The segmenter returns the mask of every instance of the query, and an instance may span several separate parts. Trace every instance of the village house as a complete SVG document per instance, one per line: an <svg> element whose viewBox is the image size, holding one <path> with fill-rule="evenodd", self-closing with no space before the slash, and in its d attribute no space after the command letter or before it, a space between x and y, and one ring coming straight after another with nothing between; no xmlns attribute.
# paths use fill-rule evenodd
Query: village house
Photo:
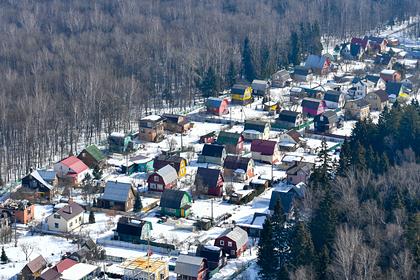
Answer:
<svg viewBox="0 0 420 280"><path fill-rule="evenodd" d="M56 212L47 217L48 229L52 231L57 231L66 233L70 232L79 227L84 223L84 219L83 215L85 211L83 207L78 204L74 202L71 202L65 206L61 208Z"/></svg>
<svg viewBox="0 0 420 280"><path fill-rule="evenodd" d="M288 71L283 69L276 72L271 76L271 85L272 87L281 88L285 87L289 85L291 81L291 77L289 72Z"/></svg>
<svg viewBox="0 0 420 280"><path fill-rule="evenodd" d="M364 77L365 81L368 81L373 85L369 87L367 91L369 92L374 90L375 89L385 89L385 84L386 84L384 80L378 75L373 75L369 74ZM369 83L368 85L370 85Z"/></svg>
<svg viewBox="0 0 420 280"><path fill-rule="evenodd" d="M275 126L280 128L287 129L298 127L303 124L303 118L301 113L293 111L287 110L282 110L279 114L275 121Z"/></svg>
<svg viewBox="0 0 420 280"><path fill-rule="evenodd" d="M117 240L132 243L139 244L143 241L148 240L151 236L152 226L151 222L123 216L119 218L116 229L114 231L114 240Z"/></svg>
<svg viewBox="0 0 420 280"><path fill-rule="evenodd" d="M21 179L22 185L17 191L15 196L19 196L19 199L25 199L34 202L48 202L52 200L55 194L55 187L57 183L57 177L55 171L37 171L39 170L32 171L31 169L31 173ZM52 184L48 183L43 177L47 177ZM53 174L55 178L50 178Z"/></svg>
<svg viewBox="0 0 420 280"><path fill-rule="evenodd" d="M265 213L261 213L255 212L251 221L249 224L238 224L238 226L245 230L247 232L249 237L255 238L259 238L261 232L263 228L263 225L266 219L269 215Z"/></svg>
<svg viewBox="0 0 420 280"><path fill-rule="evenodd" d="M364 79L357 77L352 80L352 87L349 88L347 94L348 92L348 96L352 99L356 99L365 97L368 92L372 91L375 87L375 82L372 82L372 81L365 78Z"/></svg>
<svg viewBox="0 0 420 280"><path fill-rule="evenodd" d="M279 168L283 170L287 170L290 167L296 163L303 161L303 157L299 155L291 154L284 154L280 161Z"/></svg>
<svg viewBox="0 0 420 280"><path fill-rule="evenodd" d="M337 128L338 121L338 117L336 112L331 110L328 110L321 114L314 117L314 128L316 132L320 132L323 133L328 132L326 133L331 132L336 128Z"/></svg>
<svg viewBox="0 0 420 280"><path fill-rule="evenodd" d="M204 280L208 279L208 270L207 261L205 258L196 256L186 255L180 254L176 261L175 272L177 275L177 280Z"/></svg>
<svg viewBox="0 0 420 280"><path fill-rule="evenodd" d="M103 166L106 162L106 158L102 151L98 149L96 145L89 145L89 146L82 150L82 151L78 156L78 158L90 168L93 169L98 168L102 168Z"/></svg>
<svg viewBox="0 0 420 280"><path fill-rule="evenodd" d="M44 270L41 275L36 279L39 280L59 280L62 275L62 274L58 272L58 271L53 268L49 268L45 270Z"/></svg>
<svg viewBox="0 0 420 280"><path fill-rule="evenodd" d="M41 274L43 270L47 267L47 262L40 254L39 256L28 262L22 269L18 275L17 279L20 280L34 280L38 278Z"/></svg>
<svg viewBox="0 0 420 280"><path fill-rule="evenodd" d="M79 159L74 156L70 156L67 158L62 160L54 165L54 170L57 174L58 178L73 185L77 185L81 183L85 177L89 172L89 167Z"/></svg>
<svg viewBox="0 0 420 280"><path fill-rule="evenodd" d="M360 44L357 42L353 42L353 39L349 46L349 54L351 58L357 60L361 60L363 56L365 53L366 48L361 44Z"/></svg>
<svg viewBox="0 0 420 280"><path fill-rule="evenodd" d="M135 201L136 191L132 184L123 182L111 181L107 181L104 189L104 193L97 199L97 206L100 208L115 210L120 211L130 211L133 209Z"/></svg>
<svg viewBox="0 0 420 280"><path fill-rule="evenodd" d="M221 169L212 169L208 168L198 167L196 175L194 184L198 193L208 195L215 196L219 196L219 197L223 195L223 190L224 178Z"/></svg>
<svg viewBox="0 0 420 280"><path fill-rule="evenodd" d="M145 257L140 257L133 259L128 259L123 262L120 266L123 270L124 275L120 278L125 279L136 279L141 280L139 279L162 280L169 280L169 267L167 262L163 260L156 258L152 258L147 256Z"/></svg>
<svg viewBox="0 0 420 280"><path fill-rule="evenodd" d="M392 82L397 82L401 81L401 75L398 71L390 69L385 69L381 71L380 74L381 80L382 78L385 82L394 81Z"/></svg>
<svg viewBox="0 0 420 280"><path fill-rule="evenodd" d="M128 162L123 163L121 166L121 173L125 174L130 175L137 172L147 172L154 171L154 166L153 168L154 160L154 159L150 157L141 155L135 155L137 156L130 157Z"/></svg>
<svg viewBox="0 0 420 280"><path fill-rule="evenodd" d="M220 98L210 97L206 100L206 104L207 112L217 116L221 116L229 113L229 107L228 109L229 102L227 98Z"/></svg>
<svg viewBox="0 0 420 280"><path fill-rule="evenodd" d="M304 140L298 131L292 129L280 134L279 137L279 147L280 151L294 151L302 145L304 144Z"/></svg>
<svg viewBox="0 0 420 280"><path fill-rule="evenodd" d="M324 95L324 100L327 108L332 109L340 109L344 107L345 101L345 96L343 92L334 90L327 90L327 91Z"/></svg>
<svg viewBox="0 0 420 280"><path fill-rule="evenodd" d="M385 90L387 94L389 97L390 98L406 97L409 96L405 93L406 91L406 90L403 84L400 82L398 82L390 81L386 83L386 88Z"/></svg>
<svg viewBox="0 0 420 280"><path fill-rule="evenodd" d="M174 114L164 114L162 115L164 122L164 126L165 130L176 133L184 133L188 131L192 128L192 123L188 121L187 117L182 115Z"/></svg>
<svg viewBox="0 0 420 280"><path fill-rule="evenodd" d="M223 173L226 180L243 181L247 180L254 176L254 161L251 159L253 158L232 155L228 155L224 162L223 169Z"/></svg>
<svg viewBox="0 0 420 280"><path fill-rule="evenodd" d="M312 70L303 66L295 66L292 76L293 80L297 82L307 82L312 80L313 78Z"/></svg>
<svg viewBox="0 0 420 280"><path fill-rule="evenodd" d="M147 180L148 186L148 190L151 191L156 191L161 192L167 189L170 189L177 185L178 175L175 168L170 165L167 165L154 172L149 175Z"/></svg>
<svg viewBox="0 0 420 280"><path fill-rule="evenodd" d="M74 260L67 258L65 258L56 264L53 268L55 270L59 273L61 274L64 270L68 269L73 266L77 264L78 262Z"/></svg>
<svg viewBox="0 0 420 280"><path fill-rule="evenodd" d="M226 256L221 248L211 245L206 245L198 244L196 252L196 256L198 256L206 259L209 270L210 271L221 268L225 265L227 261Z"/></svg>
<svg viewBox="0 0 420 280"><path fill-rule="evenodd" d="M388 42L386 38L382 37L368 36L367 38L365 35L365 40L367 39L369 43L369 47L375 52L377 52L382 53L386 51L387 46Z"/></svg>
<svg viewBox="0 0 420 280"><path fill-rule="evenodd" d="M345 116L347 119L364 120L368 117L370 112L369 103L364 99L358 99L354 100L349 100L347 101L344 109L345 109Z"/></svg>
<svg viewBox="0 0 420 280"><path fill-rule="evenodd" d="M391 54L378 54L375 58L374 62L375 64L383 66L387 68L388 69L392 69L393 64L396 62L396 58L393 58Z"/></svg>
<svg viewBox="0 0 420 280"><path fill-rule="evenodd" d="M305 162L297 162L291 166L287 169L286 170L287 182L291 184L296 185L302 182L308 185L308 181L312 171L314 164L313 163Z"/></svg>
<svg viewBox="0 0 420 280"><path fill-rule="evenodd" d="M270 87L270 83L268 81L264 80L253 80L252 84L251 85L253 95L258 96L266 96L269 92Z"/></svg>
<svg viewBox="0 0 420 280"><path fill-rule="evenodd" d="M306 115L314 117L315 116L323 113L324 112L326 107L325 102L326 101L312 98L304 98L301 103L302 109L303 114Z"/></svg>
<svg viewBox="0 0 420 280"><path fill-rule="evenodd" d="M79 280L96 279L96 277L99 273L99 267L95 265L84 263L77 263L68 269L64 270L61 277L62 280Z"/></svg>
<svg viewBox="0 0 420 280"><path fill-rule="evenodd" d="M247 232L239 227L236 227L227 233L222 235L215 239L214 245L221 248L224 252L230 258L237 258L241 256L246 250L248 242L248 236Z"/></svg>
<svg viewBox="0 0 420 280"><path fill-rule="evenodd" d="M165 189L161 195L160 204L160 211L162 215L166 215L185 218L185 217L189 216L192 202L192 198L190 194L185 191L169 189Z"/></svg>
<svg viewBox="0 0 420 280"><path fill-rule="evenodd" d="M319 75L325 75L329 72L331 63L329 59L325 56L314 55L310 54L307 58L305 62L305 66L307 69L311 69L314 74Z"/></svg>
<svg viewBox="0 0 420 280"><path fill-rule="evenodd" d="M240 154L243 152L244 138L241 133L222 131L221 130L216 141L216 143L220 145L224 145L227 153L236 154Z"/></svg>
<svg viewBox="0 0 420 280"><path fill-rule="evenodd" d="M231 89L231 102L237 104L246 105L252 102L253 101L252 92L252 87L248 85L242 84L235 84Z"/></svg>
<svg viewBox="0 0 420 280"><path fill-rule="evenodd" d="M306 185L303 183L299 183L296 185L286 184L282 183L281 187L273 190L270 200L269 207L269 211L273 212L278 201L282 207L284 212L290 215L294 207L295 201L304 199L306 190Z"/></svg>
<svg viewBox="0 0 420 280"><path fill-rule="evenodd" d="M12 222L16 222L24 224L27 224L34 220L35 214L35 206L27 200L19 200L9 199L0 205L0 211L2 212L6 212L9 216L10 217Z"/></svg>
<svg viewBox="0 0 420 280"><path fill-rule="evenodd" d="M155 115L149 115L139 120L139 131L138 138L141 140L151 142L159 142L163 140L164 138L164 120L162 117Z"/></svg>
<svg viewBox="0 0 420 280"><path fill-rule="evenodd" d="M251 144L252 160L257 161L266 162L272 164L278 161L279 157L279 151L278 146L276 141L266 140L253 140Z"/></svg>
<svg viewBox="0 0 420 280"><path fill-rule="evenodd" d="M167 165L170 165L175 168L176 172L177 170L178 177L183 177L186 175L186 171L187 161L185 158L175 155L170 155L162 154L154 158L153 165L154 170L157 170Z"/></svg>
<svg viewBox="0 0 420 280"><path fill-rule="evenodd" d="M223 165L223 163L226 157L227 156L225 147L223 145L213 144L205 144L203 147L202 151L198 158L198 162L201 163L207 163L212 164Z"/></svg>
<svg viewBox="0 0 420 280"><path fill-rule="evenodd" d="M263 103L263 110L269 112L276 112L280 110L280 103L275 101L270 100Z"/></svg>
<svg viewBox="0 0 420 280"><path fill-rule="evenodd" d="M262 139L266 140L268 139L270 135L270 131L271 127L269 122L267 122L256 120L246 120L244 126L244 130L242 134L244 136L245 140L249 140Z"/></svg>
<svg viewBox="0 0 420 280"><path fill-rule="evenodd" d="M365 99L370 105L370 110L373 111L383 111L385 107L389 107L389 97L387 93L383 90L378 90L371 92L369 92Z"/></svg>
<svg viewBox="0 0 420 280"><path fill-rule="evenodd" d="M208 143L210 144L215 142L217 138L217 133L214 131L212 131L204 135L200 136L199 143Z"/></svg>
<svg viewBox="0 0 420 280"><path fill-rule="evenodd" d="M112 132L108 137L108 149L110 153L125 153L129 151L130 151L133 146L132 141L132 139L130 135L126 135L122 133L116 132Z"/></svg>

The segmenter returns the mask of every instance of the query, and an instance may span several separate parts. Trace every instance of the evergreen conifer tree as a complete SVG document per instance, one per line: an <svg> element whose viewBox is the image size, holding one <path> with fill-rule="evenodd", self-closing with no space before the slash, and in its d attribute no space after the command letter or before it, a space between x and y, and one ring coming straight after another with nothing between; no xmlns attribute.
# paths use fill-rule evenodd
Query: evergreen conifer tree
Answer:
<svg viewBox="0 0 420 280"><path fill-rule="evenodd" d="M291 262L294 267L304 266L309 265L314 261L315 257L314 247L310 233L308 229L303 221L298 221L294 228L293 233L291 240Z"/></svg>
<svg viewBox="0 0 420 280"><path fill-rule="evenodd" d="M244 41L244 43L242 55L242 72L244 76L247 81L252 82L256 77L256 73L253 60L252 50L250 44L249 38L247 36Z"/></svg>
<svg viewBox="0 0 420 280"><path fill-rule="evenodd" d="M267 217L263 225L259 240L258 247L258 256L257 263L260 268L259 274L262 280L267 280L274 279L276 273L275 268L273 265L274 248L273 241L273 230L270 218Z"/></svg>
<svg viewBox="0 0 420 280"><path fill-rule="evenodd" d="M295 32L293 32L291 33L289 50L288 57L289 64L290 63L294 65L299 65L300 61L300 55L299 38L297 33Z"/></svg>
<svg viewBox="0 0 420 280"><path fill-rule="evenodd" d="M233 86L235 83L237 75L237 72L233 61L230 61L227 72L225 78L226 83L229 88Z"/></svg>
<svg viewBox="0 0 420 280"><path fill-rule="evenodd" d="M315 248L318 252L325 246L331 248L335 238L336 231L335 226L336 228L337 220L336 211L334 207L334 202L331 193L331 191L327 191L324 196L320 202L319 207L316 211L312 219L310 228L313 242Z"/></svg>
<svg viewBox="0 0 420 280"><path fill-rule="evenodd" d="M317 261L318 265L316 266L317 270L317 279L319 280L323 280L328 279L327 277L328 273L327 275L328 266L330 262L329 250L327 246L323 246L318 256Z"/></svg>
<svg viewBox="0 0 420 280"><path fill-rule="evenodd" d="M94 170L93 168L92 174L94 178L94 179L99 180L102 178L103 172L99 167L100 166L95 166Z"/></svg>
<svg viewBox="0 0 420 280"><path fill-rule="evenodd" d="M95 216L93 211L90 211L89 216L89 223L92 224L96 222L95 220Z"/></svg>
<svg viewBox="0 0 420 280"><path fill-rule="evenodd" d="M143 207L142 202L141 200L139 191L137 191L136 194L135 198L134 211L139 212L140 212Z"/></svg>
<svg viewBox="0 0 420 280"><path fill-rule="evenodd" d="M218 88L218 82L216 74L213 68L210 66L207 70L205 74L203 79L200 84L200 89L204 96L207 97L215 96L217 92Z"/></svg>
<svg viewBox="0 0 420 280"><path fill-rule="evenodd" d="M8 258L4 249L4 247L2 247L1 255L0 259L2 263L7 263L9 259Z"/></svg>
<svg viewBox="0 0 420 280"><path fill-rule="evenodd" d="M287 227L285 227L286 218L285 213L281 204L280 199L275 204L274 210L271 221L272 221L273 235L273 243L275 250L275 254L273 260L275 258L277 265L277 269L281 269L279 268L288 261L290 253L289 235L289 231Z"/></svg>

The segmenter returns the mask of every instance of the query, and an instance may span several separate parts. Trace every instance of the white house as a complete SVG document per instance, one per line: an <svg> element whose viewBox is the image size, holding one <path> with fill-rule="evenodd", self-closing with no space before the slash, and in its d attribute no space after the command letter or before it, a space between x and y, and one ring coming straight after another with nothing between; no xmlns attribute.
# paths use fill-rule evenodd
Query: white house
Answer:
<svg viewBox="0 0 420 280"><path fill-rule="evenodd" d="M66 232L70 232L77 228L83 224L83 215L84 211L83 207L78 204L74 202L71 202L54 213L47 217L48 229L53 231Z"/></svg>
<svg viewBox="0 0 420 280"><path fill-rule="evenodd" d="M341 91L329 90L325 93L324 98L324 100L328 109L334 109L343 108L345 103L345 98L344 94Z"/></svg>
<svg viewBox="0 0 420 280"><path fill-rule="evenodd" d="M84 179L86 175L89 171L89 167L79 159L75 156L71 156L67 158L62 160L63 161L57 162L54 166L54 170L59 178L70 178L73 184L79 184Z"/></svg>

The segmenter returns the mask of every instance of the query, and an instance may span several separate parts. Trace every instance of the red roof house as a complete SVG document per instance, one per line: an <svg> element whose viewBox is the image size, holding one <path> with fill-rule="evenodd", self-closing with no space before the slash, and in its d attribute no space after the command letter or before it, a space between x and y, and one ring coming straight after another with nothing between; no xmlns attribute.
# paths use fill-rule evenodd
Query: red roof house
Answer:
<svg viewBox="0 0 420 280"><path fill-rule="evenodd" d="M77 185L78 184L84 179L89 170L89 167L79 159L77 157L73 156L69 156L69 157L59 162L54 165L54 170L59 178L70 179L72 183Z"/></svg>
<svg viewBox="0 0 420 280"><path fill-rule="evenodd" d="M60 273L61 273L65 270L69 269L70 268L76 264L79 263L71 259L66 258L55 265L54 269Z"/></svg>
<svg viewBox="0 0 420 280"><path fill-rule="evenodd" d="M260 161L264 162L273 163L277 162L279 159L279 152L278 145L276 141L258 139L252 141L251 145L252 159L255 161Z"/></svg>

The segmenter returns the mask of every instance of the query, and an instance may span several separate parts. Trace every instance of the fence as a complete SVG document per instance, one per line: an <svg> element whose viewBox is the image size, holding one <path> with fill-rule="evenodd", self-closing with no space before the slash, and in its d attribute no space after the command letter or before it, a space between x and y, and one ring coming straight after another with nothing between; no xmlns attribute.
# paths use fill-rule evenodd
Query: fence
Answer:
<svg viewBox="0 0 420 280"><path fill-rule="evenodd" d="M99 244L103 246L110 246L138 250L147 252L149 248L154 252L162 254L175 255L179 255L179 250L175 249L175 246L171 244L161 243L151 241L149 245L148 246L147 241L143 241L146 243L144 244L136 244L117 240L113 240L105 239L99 238L101 239L97 239L97 244Z"/></svg>

